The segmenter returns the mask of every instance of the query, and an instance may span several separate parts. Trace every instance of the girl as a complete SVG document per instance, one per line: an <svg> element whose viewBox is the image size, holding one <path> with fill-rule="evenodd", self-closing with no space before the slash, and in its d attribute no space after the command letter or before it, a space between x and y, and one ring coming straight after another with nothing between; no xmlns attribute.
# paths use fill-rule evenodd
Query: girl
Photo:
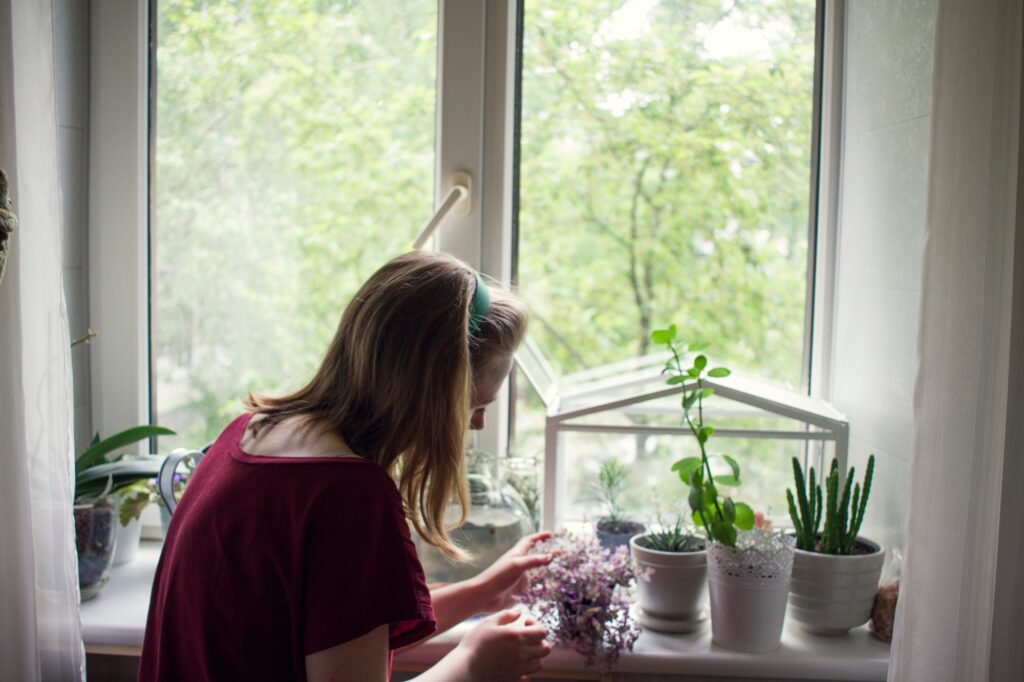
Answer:
<svg viewBox="0 0 1024 682"><path fill-rule="evenodd" d="M542 626L507 609L527 570L545 564L550 557L527 554L531 544L547 534L528 537L477 578L428 592L408 527L455 560L465 556L448 535L443 514L454 497L466 515L468 495L463 451L466 428L482 429L486 407L495 399L526 328L526 311L510 293L488 289L474 270L448 255L416 252L395 258L375 273L349 303L318 371L306 387L283 397L249 396L246 411L225 429L195 472L170 525L154 583L140 669L140 680L310 680L386 681L390 672L391 652L482 612L498 611L472 629L455 650L417 680L517 682L540 668L540 660L551 651Z"/></svg>

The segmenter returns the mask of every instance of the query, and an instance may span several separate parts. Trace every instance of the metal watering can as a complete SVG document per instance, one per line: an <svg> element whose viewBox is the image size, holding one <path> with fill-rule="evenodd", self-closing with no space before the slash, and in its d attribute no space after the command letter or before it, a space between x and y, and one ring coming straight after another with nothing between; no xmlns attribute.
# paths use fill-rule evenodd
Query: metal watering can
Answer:
<svg viewBox="0 0 1024 682"><path fill-rule="evenodd" d="M183 448L179 448L171 452L164 460L160 468L157 478L157 490L168 512L173 514L178 502L174 490L174 478L178 467L183 461L191 459L197 467L210 446L210 444L199 450L191 450Z"/></svg>

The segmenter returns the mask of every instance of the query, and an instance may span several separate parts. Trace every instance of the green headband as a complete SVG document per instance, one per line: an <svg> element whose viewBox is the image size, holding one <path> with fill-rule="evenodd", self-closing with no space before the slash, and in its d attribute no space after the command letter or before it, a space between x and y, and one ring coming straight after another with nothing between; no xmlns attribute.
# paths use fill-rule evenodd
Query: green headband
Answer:
<svg viewBox="0 0 1024 682"><path fill-rule="evenodd" d="M479 330L482 323L489 309L490 299L488 290L479 272L474 271L476 279L476 284L470 305L470 316L468 330L470 336L475 336Z"/></svg>

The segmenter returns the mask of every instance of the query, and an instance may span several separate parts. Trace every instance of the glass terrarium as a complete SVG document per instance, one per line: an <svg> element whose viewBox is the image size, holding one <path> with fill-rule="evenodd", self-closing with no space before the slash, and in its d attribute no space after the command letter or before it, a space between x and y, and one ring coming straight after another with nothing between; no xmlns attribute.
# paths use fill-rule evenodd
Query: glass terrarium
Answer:
<svg viewBox="0 0 1024 682"><path fill-rule="evenodd" d="M513 546L525 535L533 531L534 525L529 506L506 478L500 457L473 448L467 453L471 504L465 523L450 534L455 543L471 555L469 562L454 562L414 534L418 554L429 583L446 583L460 581L477 575ZM448 523L455 523L458 519L458 509L454 506L448 511ZM523 476L525 472L511 472L511 476Z"/></svg>
<svg viewBox="0 0 1024 682"><path fill-rule="evenodd" d="M601 510L586 501L585 489L596 479L602 461L614 459L630 468L626 507L642 523L684 512L688 515L687 490L671 470L672 463L684 457L699 455L696 440L682 422L681 385L669 386L662 372L669 354L654 354L569 375L558 375L535 345L527 341L517 354L517 438L543 451L542 527L549 529L596 518ZM849 431L847 419L829 403L791 389L734 370L729 377L704 380L715 394L704 401L704 417L715 429L711 454L729 454L739 462L743 474L739 494L757 510L780 518L786 514L785 489L792 484L792 457L822 470L821 464L834 455L845 472Z"/></svg>

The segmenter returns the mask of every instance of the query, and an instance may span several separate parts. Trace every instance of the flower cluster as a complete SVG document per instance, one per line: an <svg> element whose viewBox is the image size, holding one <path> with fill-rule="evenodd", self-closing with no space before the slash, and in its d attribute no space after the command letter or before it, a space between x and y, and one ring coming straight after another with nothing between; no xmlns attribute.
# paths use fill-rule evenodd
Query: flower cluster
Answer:
<svg viewBox="0 0 1024 682"><path fill-rule="evenodd" d="M547 627L552 644L571 647L585 658L587 664L607 673L623 650L630 650L639 634L639 628L629 614L630 589L635 581L635 575L625 547L612 552L602 548L595 537L574 535L563 532L534 547L535 552L553 554L549 565L532 572L528 586L517 599L529 607L540 622Z"/></svg>

